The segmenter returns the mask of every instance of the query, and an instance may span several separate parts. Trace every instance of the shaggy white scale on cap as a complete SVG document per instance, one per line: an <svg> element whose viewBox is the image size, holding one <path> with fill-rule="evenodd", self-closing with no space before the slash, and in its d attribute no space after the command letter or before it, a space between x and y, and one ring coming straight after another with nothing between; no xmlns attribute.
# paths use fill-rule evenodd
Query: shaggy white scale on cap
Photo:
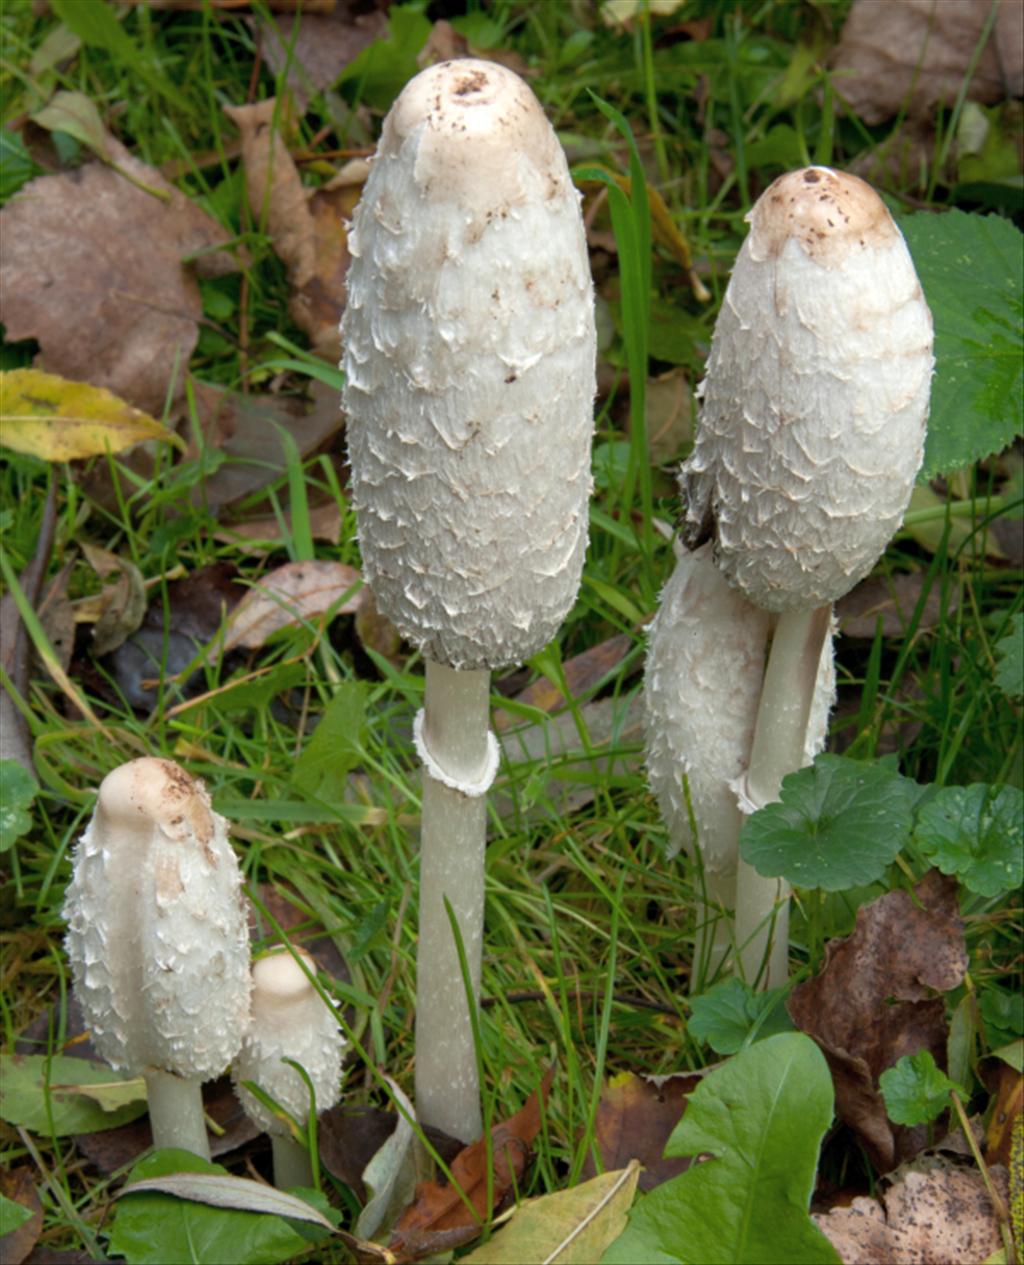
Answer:
<svg viewBox="0 0 1024 1265"><path fill-rule="evenodd" d="M248 931L237 860L228 840L226 821L212 810L205 786L168 759L142 758L117 767L101 784L94 814L74 853L74 874L65 896L64 915L69 924L65 942L78 999L97 1051L109 1065L138 1075L148 1068L163 1069L185 1079L207 1079L220 1074L237 1053L248 1018L250 987Z"/></svg>
<svg viewBox="0 0 1024 1265"><path fill-rule="evenodd" d="M838 599L870 571L902 520L922 460L932 367L932 320L903 237L876 192L858 177L814 166L782 176L767 189L747 217L752 228L739 254L717 322L704 383L697 444L680 477L687 506L687 539L692 544L713 535L717 563L750 600L771 611L811 609Z"/></svg>
<svg viewBox="0 0 1024 1265"><path fill-rule="evenodd" d="M313 1083L317 1113L333 1107L340 1097L342 1058L345 1045L336 1016L324 1002L288 951L280 951L258 961L253 968L252 1020L232 1071L237 1094L248 1116L266 1132L285 1136L289 1133L287 1126L241 1084L244 1080L256 1083L301 1123L307 1121L310 1105L309 1090L301 1075L283 1059L293 1059L304 1068ZM311 956L300 954L312 971L316 969Z"/></svg>
<svg viewBox="0 0 1024 1265"><path fill-rule="evenodd" d="M740 803L736 791L747 768L760 697L771 616L753 605L730 586L712 560L709 543L691 553L678 546L676 568L664 588L649 637L644 686L647 774L669 832L669 857L683 849L693 855L694 845L683 789L683 773L687 778L704 868L713 875L736 869ZM835 689L833 653L830 637L824 646L803 755L808 764L823 747Z"/></svg>
<svg viewBox="0 0 1024 1265"><path fill-rule="evenodd" d="M342 325L350 460L364 567L380 608L429 658L459 669L493 668L523 661L549 642L575 599L586 549L596 342L591 279L579 204L561 147L530 88L513 73L493 63L468 59L437 64L411 80L390 111L349 238L348 302Z"/></svg>

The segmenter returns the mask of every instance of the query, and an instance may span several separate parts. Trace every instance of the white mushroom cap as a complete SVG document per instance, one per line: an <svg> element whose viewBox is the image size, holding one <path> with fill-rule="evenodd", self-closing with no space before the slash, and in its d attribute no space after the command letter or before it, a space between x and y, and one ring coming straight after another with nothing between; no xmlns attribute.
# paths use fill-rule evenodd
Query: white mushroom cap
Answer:
<svg viewBox="0 0 1024 1265"><path fill-rule="evenodd" d="M736 793L748 764L764 673L771 615L750 603L728 583L712 561L710 543L691 553L677 547L677 566L662 592L659 609L650 631L644 686L647 774L669 832L669 857L684 849L693 855L694 843L683 790L683 777L686 773L704 868L711 874L724 874L735 867L741 804ZM808 764L824 744L835 682L831 637L823 651L804 753Z"/></svg>
<svg viewBox="0 0 1024 1265"><path fill-rule="evenodd" d="M713 535L716 562L749 600L770 611L810 609L838 599L870 571L903 518L922 459L932 366L932 321L904 240L877 193L858 177L815 166L779 177L748 214L751 230L739 254L717 322L704 383L697 444L680 477L687 504L687 538L692 545Z"/></svg>
<svg viewBox="0 0 1024 1265"><path fill-rule="evenodd" d="M282 1060L293 1059L305 1069L314 1085L317 1113L331 1108L340 1098L342 1057L345 1045L335 1013L326 1005L288 950L281 950L257 961L253 967L252 1020L232 1070L236 1092L248 1116L265 1131L282 1136L288 1135L288 1126L241 1085L244 1080L256 1083L301 1123L307 1121L310 1105L309 1089L297 1070ZM309 968L315 972L315 964L308 954L298 951Z"/></svg>
<svg viewBox="0 0 1024 1265"><path fill-rule="evenodd" d="M364 568L381 611L430 658L456 668L495 668L530 657L551 639L576 597L587 540L596 342L591 279L579 204L559 142L527 84L495 63L467 59L433 65L407 84L385 121L380 146L351 228L347 307L342 324L350 457Z"/></svg>
<svg viewBox="0 0 1024 1265"><path fill-rule="evenodd" d="M247 919L236 857L228 840L226 820L212 811L205 787L170 760L144 757L116 768L101 784L94 814L74 853L74 873L65 898L66 944L77 996L97 1050L111 1066L137 1074L152 1066L188 1079L207 1079L222 1073L237 1052L248 1017L250 987Z"/></svg>

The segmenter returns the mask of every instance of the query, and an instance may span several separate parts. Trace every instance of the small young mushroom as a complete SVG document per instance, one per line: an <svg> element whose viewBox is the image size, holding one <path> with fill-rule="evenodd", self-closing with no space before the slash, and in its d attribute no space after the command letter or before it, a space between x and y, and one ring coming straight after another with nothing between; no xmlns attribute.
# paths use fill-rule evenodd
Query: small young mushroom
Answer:
<svg viewBox="0 0 1024 1265"><path fill-rule="evenodd" d="M409 82L390 111L349 239L352 258L342 330L352 483L365 573L380 609L426 658L426 698L416 725L417 748L424 765L416 1050L416 1097L421 1120L467 1141L481 1133L479 1090L465 986L444 901L449 901L464 942L472 994L478 994L482 946L485 795L498 767L497 743L488 730L489 672L532 656L552 638L576 597L587 540L596 337L591 280L579 202L562 149L533 92L518 76L494 63L468 59L434 65Z"/></svg>
<svg viewBox="0 0 1024 1265"><path fill-rule="evenodd" d="M710 543L691 553L678 543L676 568L665 585L650 631L644 681L647 775L668 830L668 857L681 850L700 858L706 899L699 916L691 985L698 990L716 973L735 942L731 913L735 909L739 836L743 815L736 787L746 772L764 676L765 653L772 618L731 587L712 561ZM808 764L823 745L835 686L831 640L821 652L816 700L805 740L804 762ZM689 793L689 807L684 790L684 774Z"/></svg>
<svg viewBox="0 0 1024 1265"><path fill-rule="evenodd" d="M746 777L746 799L753 808L776 799L783 776L801 763L819 659L830 621L829 606L869 573L902 519L922 460L933 359L931 318L904 239L877 193L856 176L812 166L780 177L766 190L747 217L751 225L725 294L708 361L695 449L682 471L688 545L713 539L715 563L752 604L778 615ZM737 896L737 935L762 925L780 897L780 885L740 865ZM763 937L749 936L748 975L764 949Z"/></svg>
<svg viewBox="0 0 1024 1265"><path fill-rule="evenodd" d="M210 1158L201 1097L201 1083L222 1073L237 1053L248 1020L250 985L247 919L237 862L227 836L227 821L212 811L205 787L170 760L143 757L118 767L102 781L91 821L76 847L64 908L68 928L65 941L77 997L97 1052L114 1068L145 1076L154 1144L158 1147L180 1147Z"/></svg>
<svg viewBox="0 0 1024 1265"><path fill-rule="evenodd" d="M344 1042L336 1015L312 985L308 976L288 950L281 949L254 963L251 1022L232 1070L236 1092L248 1116L271 1136L275 1184L280 1188L312 1185L312 1171L309 1153L292 1136L288 1125L244 1086L246 1081L255 1083L301 1124L307 1123L311 1106L309 1087L298 1071L285 1060L289 1058L302 1066L312 1083L317 1114L334 1106L340 1095ZM297 951L309 971L315 973L315 962L306 952Z"/></svg>

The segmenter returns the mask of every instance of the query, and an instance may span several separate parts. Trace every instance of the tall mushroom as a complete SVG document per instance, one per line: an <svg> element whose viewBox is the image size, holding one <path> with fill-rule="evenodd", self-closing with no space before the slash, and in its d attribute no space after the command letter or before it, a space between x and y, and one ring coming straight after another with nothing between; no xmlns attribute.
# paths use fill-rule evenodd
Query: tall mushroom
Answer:
<svg viewBox="0 0 1024 1265"><path fill-rule="evenodd" d="M74 853L74 870L63 907L68 926L65 942L77 996L96 1049L112 1067L145 1076L154 1145L180 1147L210 1158L201 1097L201 1083L222 1073L238 1051L248 1019L250 988L248 931L238 865L227 836L227 822L212 810L206 788L170 760L143 757L116 768L101 783L94 814Z"/></svg>
<svg viewBox="0 0 1024 1265"><path fill-rule="evenodd" d="M829 606L870 572L903 517L921 463L933 363L931 318L904 239L877 192L857 177L819 166L785 174L766 190L747 217L752 227L739 255L717 321L704 384L696 447L680 475L686 503L686 538L691 547L713 539L715 561L731 584L761 610L778 613L744 786L748 810L777 799L782 777L801 764L818 666L829 623ZM749 944L743 961L753 977L765 952L767 918L784 896L777 880L764 880L741 861L737 889L737 936ZM784 933L779 932L771 972L776 979L785 972Z"/></svg>
<svg viewBox="0 0 1024 1265"><path fill-rule="evenodd" d="M478 1078L464 984L444 901L449 901L464 942L472 994L478 994L482 946L485 798L498 764L497 742L488 730L489 673L537 653L552 638L576 597L587 539L596 340L591 281L579 204L560 145L531 89L516 75L493 63L468 59L437 64L411 80L391 109L351 231L347 308L342 324L350 457L364 568L379 607L426 657L426 703L415 724L416 745L424 766L416 1044L416 1105L423 1120L467 1141L481 1132Z"/></svg>
<svg viewBox="0 0 1024 1265"><path fill-rule="evenodd" d="M691 985L696 991L718 971L736 939L730 913L735 909L739 835L743 817L736 788L746 772L764 676L765 655L772 617L731 587L712 561L710 543L691 553L678 543L676 568L665 585L650 632L644 682L647 775L668 829L668 857L683 850L701 862L705 898L698 919ZM814 707L805 740L803 762L809 763L823 745L834 692L834 669L831 639L827 639L820 658Z"/></svg>
<svg viewBox="0 0 1024 1265"><path fill-rule="evenodd" d="M312 1167L308 1151L292 1137L288 1124L261 1102L242 1082L252 1082L263 1090L300 1123L305 1126L314 1103L317 1114L334 1106L340 1096L342 1061L344 1046L336 1014L326 1005L303 969L288 950L282 949L261 958L254 964L251 1021L232 1069L236 1092L248 1116L271 1136L275 1184L281 1188L312 1185ZM315 973L316 965L307 953L296 951L308 970ZM297 1069L284 1060L292 1060L303 1067L313 1088L312 1101L308 1084Z"/></svg>

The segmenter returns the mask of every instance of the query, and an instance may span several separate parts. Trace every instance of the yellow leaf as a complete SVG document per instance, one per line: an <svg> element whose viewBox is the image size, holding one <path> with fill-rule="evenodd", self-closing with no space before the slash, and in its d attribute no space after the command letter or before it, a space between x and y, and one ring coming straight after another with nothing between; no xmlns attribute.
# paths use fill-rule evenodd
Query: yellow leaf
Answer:
<svg viewBox="0 0 1024 1265"><path fill-rule="evenodd" d="M69 380L33 368L0 372L0 444L47 461L65 461L122 451L144 440L160 440L184 447L181 439L149 415L131 406L105 389Z"/></svg>

